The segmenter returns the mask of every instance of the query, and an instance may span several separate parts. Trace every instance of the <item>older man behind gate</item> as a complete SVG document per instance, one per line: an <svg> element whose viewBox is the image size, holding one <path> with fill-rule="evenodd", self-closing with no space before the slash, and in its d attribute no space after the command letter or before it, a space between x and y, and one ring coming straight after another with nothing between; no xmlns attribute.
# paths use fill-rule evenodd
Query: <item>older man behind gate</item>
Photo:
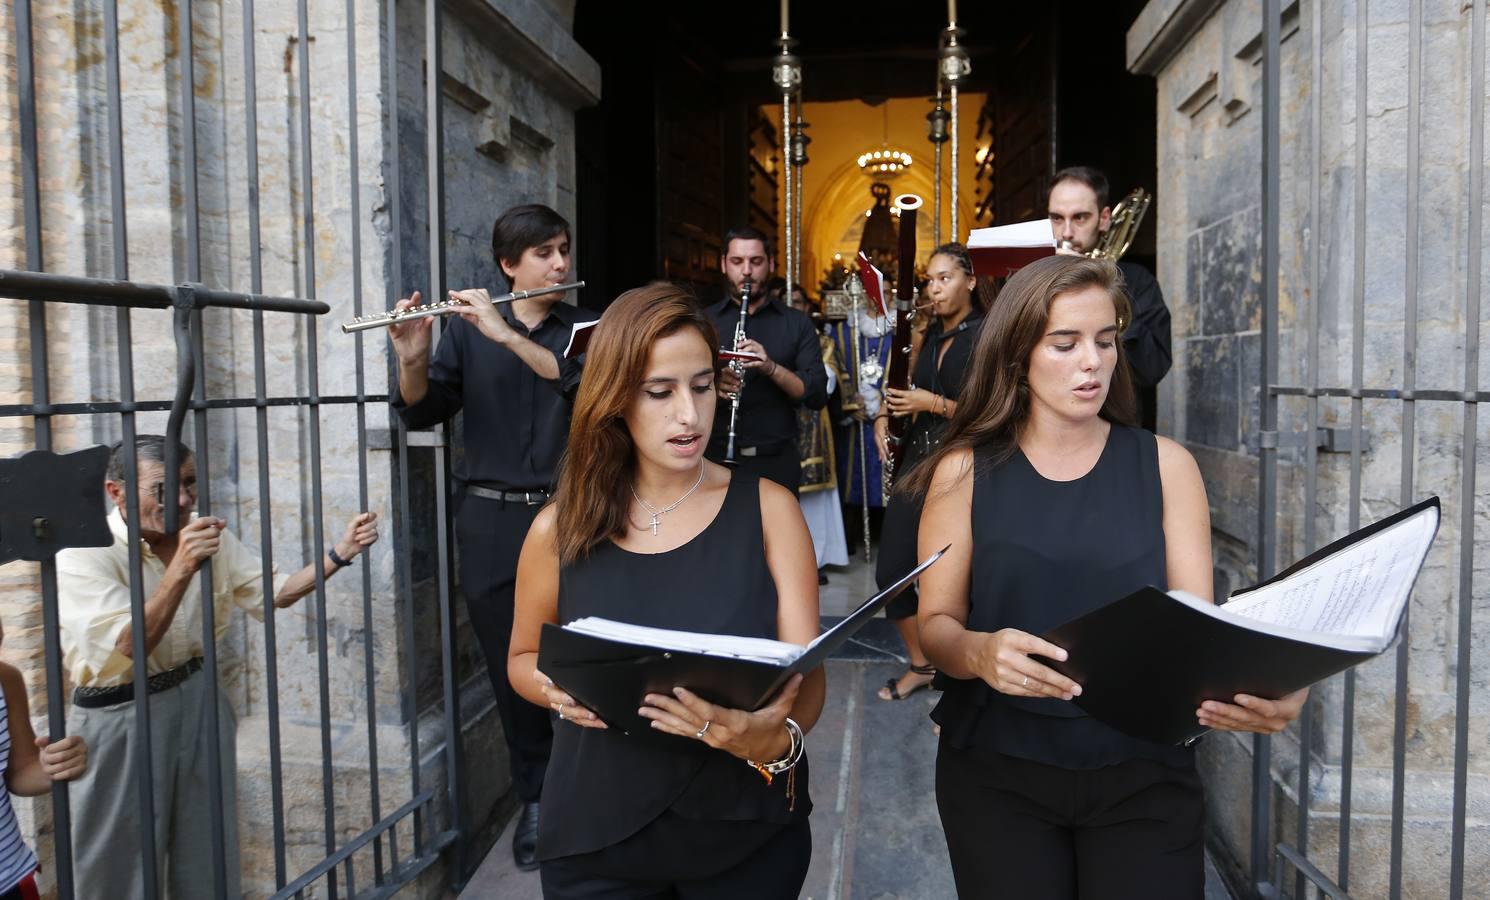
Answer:
<svg viewBox="0 0 1490 900"><path fill-rule="evenodd" d="M135 442L149 700L156 870L167 898L185 898L211 895L214 881L213 826L209 814L210 769L206 677L197 674L202 667L202 602L198 572L204 561L212 560L215 638L223 638L234 605L262 620L264 606L261 557L226 530L222 518L191 515L196 502L196 471L191 452L181 445L177 503L183 525L176 534L164 534L164 437L140 434ZM58 556L60 638L66 667L75 690L67 731L85 738L94 764L71 788L78 898L145 898L136 773L141 746L135 738L132 628L124 447L114 445L104 489L116 509L107 517L115 539L111 547L63 550ZM218 693L227 895L240 895L236 813L236 719L224 693ZM319 564L328 578L377 540L376 514L365 512L352 517L342 538L322 556ZM274 575L274 605L288 608L315 588L315 569L309 564L289 577Z"/></svg>

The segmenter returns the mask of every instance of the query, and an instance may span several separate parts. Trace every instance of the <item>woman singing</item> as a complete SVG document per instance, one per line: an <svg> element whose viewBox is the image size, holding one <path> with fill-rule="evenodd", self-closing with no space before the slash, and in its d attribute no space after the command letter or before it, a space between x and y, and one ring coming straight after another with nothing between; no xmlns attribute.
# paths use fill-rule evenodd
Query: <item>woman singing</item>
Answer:
<svg viewBox="0 0 1490 900"><path fill-rule="evenodd" d="M933 716L942 726L937 766L937 799L960 897L1198 898L1203 895L1202 796L1191 750L1132 739L1084 715L1071 701L1082 688L1031 657L1065 660L1066 652L1034 635L1148 584L1212 598L1208 503L1198 466L1181 445L1131 426L1133 391L1119 338L1130 311L1118 269L1110 261L1050 257L1019 270L1002 290L978 339L960 403L941 448L904 485L926 497L919 535L922 550L952 545L946 557L922 577L919 618L924 649L949 682ZM1275 701L1238 694L1232 703L1206 702L1195 712L1201 725L1224 730L1276 733L1298 715L1306 691Z"/></svg>
<svg viewBox="0 0 1490 900"><path fill-rule="evenodd" d="M705 311L672 285L656 284L624 293L606 310L591 340L557 492L535 521L522 550L517 579L517 610L508 665L510 682L525 698L558 714L539 824L539 854L545 898L730 898L797 897L811 854L805 759L788 769L820 712L825 689L822 671L792 681L770 705L756 712L716 707L683 689L641 699L641 713L672 741L640 741L610 729L536 670L541 626L593 615L643 625L808 643L819 631L816 567L810 535L792 493L767 480L739 478L703 457L714 419L717 335Z"/></svg>
<svg viewBox="0 0 1490 900"><path fill-rule="evenodd" d="M906 445L897 477L904 478L939 446L944 430L957 407L978 329L985 317L970 257L962 243L947 243L935 249L928 263L926 292L932 317L917 357L908 390L885 389L885 403L874 421L877 448L882 461L886 458L889 416L914 416L904 434ZM886 507L880 550L876 562L876 580L883 589L916 565L920 499L897 491ZM917 595L908 590L887 605L886 616L894 622L907 647L911 668L897 679L890 679L878 691L881 700L900 700L929 685L936 671L923 654L917 623Z"/></svg>

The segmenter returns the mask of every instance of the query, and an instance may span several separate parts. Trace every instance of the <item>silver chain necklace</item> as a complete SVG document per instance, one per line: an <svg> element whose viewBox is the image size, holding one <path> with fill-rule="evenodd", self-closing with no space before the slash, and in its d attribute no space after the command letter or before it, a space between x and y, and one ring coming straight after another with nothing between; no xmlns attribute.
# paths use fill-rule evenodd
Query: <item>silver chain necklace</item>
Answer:
<svg viewBox="0 0 1490 900"><path fill-rule="evenodd" d="M698 478L694 485L677 500L661 509L655 509L638 495L632 483L631 488L634 497L650 516L649 526L654 537L658 534L661 516L673 510L685 501L701 484L704 473L704 466L701 461Z"/></svg>

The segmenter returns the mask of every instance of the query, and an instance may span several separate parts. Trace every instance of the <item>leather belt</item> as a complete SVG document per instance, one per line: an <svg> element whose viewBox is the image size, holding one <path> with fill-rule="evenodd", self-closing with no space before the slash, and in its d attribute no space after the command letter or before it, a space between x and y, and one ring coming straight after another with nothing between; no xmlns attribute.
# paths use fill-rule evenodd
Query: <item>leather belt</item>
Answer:
<svg viewBox="0 0 1490 900"><path fill-rule="evenodd" d="M468 494L479 497L504 502L519 503L530 506L543 504L548 500L550 495L547 490L509 491L490 488L468 483L464 489Z"/></svg>
<svg viewBox="0 0 1490 900"><path fill-rule="evenodd" d="M785 441L779 441L747 447L740 447L736 449L737 456L745 457L756 457L771 456L781 452L788 446L789 442Z"/></svg>
<svg viewBox="0 0 1490 900"><path fill-rule="evenodd" d="M74 690L73 705L84 708L100 708L132 701L136 696L133 682L119 685L103 687L82 686ZM203 668L203 658L196 657L178 667L149 676L147 680L147 694L155 694L182 684L192 675Z"/></svg>

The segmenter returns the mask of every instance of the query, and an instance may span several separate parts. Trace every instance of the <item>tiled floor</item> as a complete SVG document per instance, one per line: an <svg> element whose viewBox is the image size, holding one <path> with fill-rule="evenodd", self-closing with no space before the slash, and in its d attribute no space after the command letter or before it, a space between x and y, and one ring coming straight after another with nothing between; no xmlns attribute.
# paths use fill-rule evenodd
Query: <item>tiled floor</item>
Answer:
<svg viewBox="0 0 1490 900"><path fill-rule="evenodd" d="M811 900L941 900L955 896L933 793L935 742L928 715L938 696L925 690L901 702L883 702L874 695L878 686L904 669L903 648L888 621L877 620L828 665L829 694L823 714L808 739L812 778L814 855L802 896ZM509 900L541 900L538 875L516 872L510 853L511 823L460 896ZM843 616L873 593L872 570L859 559L846 570L830 570L830 583L820 592L823 616ZM1229 897L1208 865L1207 900L1224 900Z"/></svg>

